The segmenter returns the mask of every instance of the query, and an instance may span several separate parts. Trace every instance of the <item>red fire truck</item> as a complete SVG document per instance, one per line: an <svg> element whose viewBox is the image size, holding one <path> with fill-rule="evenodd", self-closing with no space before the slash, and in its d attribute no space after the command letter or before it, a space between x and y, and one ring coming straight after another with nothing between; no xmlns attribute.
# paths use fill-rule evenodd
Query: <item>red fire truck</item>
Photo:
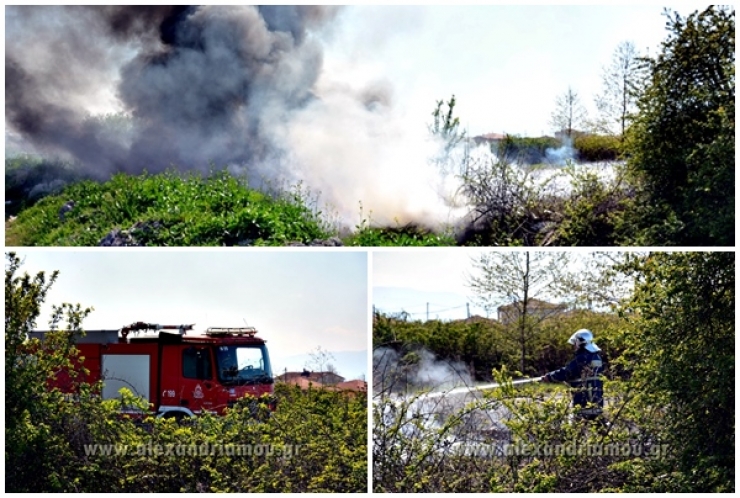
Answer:
<svg viewBox="0 0 740 498"><path fill-rule="evenodd" d="M118 397L120 388L126 387L135 394L148 400L158 416L180 418L192 416L206 411L219 414L243 397L249 395L257 397L273 393L273 381L266 341L256 336L257 330L252 327L232 328L210 327L201 335L185 333L192 330L193 325L165 325L137 322L118 330L104 330L88 331L75 342L84 366L90 372L83 381L92 383L102 380L102 398L107 399ZM30 336L43 340L46 331L34 331Z"/></svg>

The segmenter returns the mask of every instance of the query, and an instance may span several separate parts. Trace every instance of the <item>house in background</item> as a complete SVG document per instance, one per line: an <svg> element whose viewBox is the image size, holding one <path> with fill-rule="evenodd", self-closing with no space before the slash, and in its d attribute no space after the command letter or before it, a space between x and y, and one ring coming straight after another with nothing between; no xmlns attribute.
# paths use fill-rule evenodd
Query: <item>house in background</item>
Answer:
<svg viewBox="0 0 740 498"><path fill-rule="evenodd" d="M367 393L367 382L362 380L351 380L347 381L338 383L335 387L336 390L352 394L361 393Z"/></svg>
<svg viewBox="0 0 740 498"><path fill-rule="evenodd" d="M528 315L538 319L543 319L566 312L569 308L564 304L555 304L535 299L528 300L527 311ZM504 324L510 324L516 322L521 315L523 302L518 302L498 307L498 321Z"/></svg>
<svg viewBox="0 0 740 498"><path fill-rule="evenodd" d="M482 144L494 145L498 145L506 136L506 134L492 133L485 134L476 136L471 139L474 145L478 146Z"/></svg>
<svg viewBox="0 0 740 498"><path fill-rule="evenodd" d="M307 384L308 381L315 385L332 386L345 381L345 378L333 372L311 372L304 369L303 372L286 372L276 377L276 381L281 382L299 384Z"/></svg>
<svg viewBox="0 0 740 498"><path fill-rule="evenodd" d="M302 372L287 372L276 377L275 381L296 385L305 390L311 388L315 389L318 388L338 391L357 392L367 392L367 382L360 380L355 380L345 381L344 377L338 375L332 372L310 372L306 370Z"/></svg>

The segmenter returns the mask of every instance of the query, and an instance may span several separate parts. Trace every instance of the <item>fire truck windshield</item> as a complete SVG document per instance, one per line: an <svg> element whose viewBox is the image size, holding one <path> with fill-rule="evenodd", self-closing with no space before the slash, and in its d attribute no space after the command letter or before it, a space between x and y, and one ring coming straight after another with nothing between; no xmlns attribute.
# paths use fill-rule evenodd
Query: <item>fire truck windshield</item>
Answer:
<svg viewBox="0 0 740 498"><path fill-rule="evenodd" d="M219 380L225 385L238 385L272 383L273 379L266 346L262 345L223 345L216 348L217 364Z"/></svg>

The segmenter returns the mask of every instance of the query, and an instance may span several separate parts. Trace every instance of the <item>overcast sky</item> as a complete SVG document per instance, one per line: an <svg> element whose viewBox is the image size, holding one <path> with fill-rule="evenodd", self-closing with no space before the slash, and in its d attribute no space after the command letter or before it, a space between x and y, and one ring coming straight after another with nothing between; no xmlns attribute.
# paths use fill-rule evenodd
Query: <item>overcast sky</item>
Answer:
<svg viewBox="0 0 740 498"><path fill-rule="evenodd" d="M70 302L96 308L84 324L87 329L117 329L136 321L174 325L194 323L196 332L211 326L254 326L267 341L272 359L314 352L318 346L327 351L367 351L368 344L367 254L356 251L252 250L246 251L156 249L128 250L108 250L24 249L15 251L26 261L21 270L29 273L59 271L58 280L48 295L44 314L38 324L39 328L46 328L51 304Z"/></svg>
<svg viewBox="0 0 740 498"><path fill-rule="evenodd" d="M589 110L594 110L593 97L601 91L602 68L608 64L618 44L624 41L632 41L641 53L655 55L667 34L662 4L647 5L488 5L446 6L430 5L394 6L351 6L342 12L328 42L329 48L325 54L325 74L359 84L374 80L387 83L392 92L397 111L412 123L430 123L435 101L457 95L456 114L471 135L493 132L536 136L553 132L549 122L557 97L572 86ZM671 7L684 15L707 6L693 2L672 2Z"/></svg>

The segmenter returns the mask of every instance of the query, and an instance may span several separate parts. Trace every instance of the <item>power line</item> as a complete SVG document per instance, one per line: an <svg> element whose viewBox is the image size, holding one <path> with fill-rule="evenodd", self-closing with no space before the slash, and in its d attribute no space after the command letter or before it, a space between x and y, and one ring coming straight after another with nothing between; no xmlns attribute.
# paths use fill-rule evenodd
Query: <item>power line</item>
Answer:
<svg viewBox="0 0 740 498"><path fill-rule="evenodd" d="M425 316L427 321L431 315L434 315L462 309L467 309L467 317L470 317L470 303L464 303L466 304L445 307L442 305L434 305L441 307L437 308L426 307L428 308L424 311L414 312L406 311L410 308L402 307L400 311L382 311L376 306L373 307L375 312L379 311L389 315L404 315L408 317L412 317ZM434 303L428 303L424 306L429 306Z"/></svg>

